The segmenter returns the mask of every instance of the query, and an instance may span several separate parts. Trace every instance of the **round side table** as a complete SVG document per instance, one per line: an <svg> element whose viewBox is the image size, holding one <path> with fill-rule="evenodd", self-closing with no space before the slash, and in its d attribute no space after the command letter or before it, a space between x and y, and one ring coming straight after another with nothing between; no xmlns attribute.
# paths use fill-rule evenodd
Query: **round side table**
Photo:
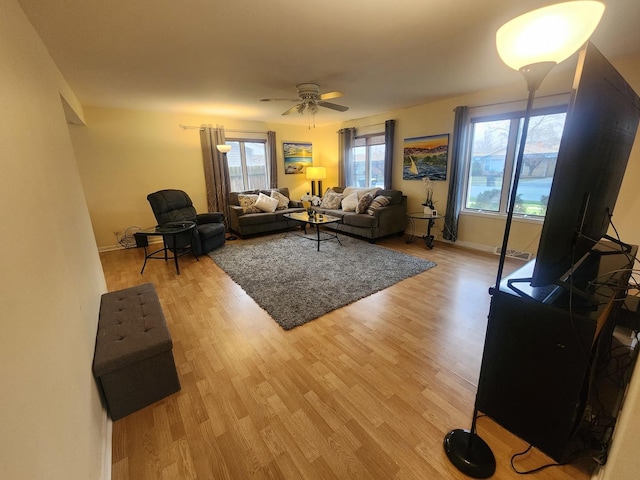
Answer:
<svg viewBox="0 0 640 480"><path fill-rule="evenodd" d="M416 220L426 220L426 233L420 238L423 238L426 246L430 249L432 249L434 244L434 237L431 233L431 229L436 222L434 221L445 217L442 215L437 215L427 214L423 212L411 212L407 214L413 235L411 235L406 239L407 243L412 243L419 237L415 235L416 229Z"/></svg>

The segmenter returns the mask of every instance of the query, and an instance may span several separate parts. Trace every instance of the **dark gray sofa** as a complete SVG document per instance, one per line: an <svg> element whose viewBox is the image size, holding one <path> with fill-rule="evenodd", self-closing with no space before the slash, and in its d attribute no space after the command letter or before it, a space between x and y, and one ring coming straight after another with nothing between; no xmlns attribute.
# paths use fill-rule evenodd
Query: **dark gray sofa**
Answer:
<svg viewBox="0 0 640 480"><path fill-rule="evenodd" d="M231 192L229 195L229 203L230 229L241 236L247 236L284 230L288 227L287 222L283 215L288 213L304 211L301 202L297 201L290 201L289 208L279 209L274 212L245 213L240 205L238 196L242 194L252 194L256 195L263 193L268 196L271 194L271 190L275 190L290 199L288 188L276 188L269 190L251 190L240 192Z"/></svg>
<svg viewBox="0 0 640 480"><path fill-rule="evenodd" d="M391 205L375 209L374 214L347 212L340 209L336 210L331 210L319 207L312 207L318 212L342 218L342 223L326 225L329 228L368 239L372 243L379 238L394 234L402 234L406 228L407 197L398 190L379 190L377 194L389 197ZM246 236L284 230L292 226L291 222L287 223L283 215L287 213L304 211L301 201L290 200L289 208L276 211L272 213L265 212L255 213L245 213L239 203L238 195L245 194L252 194L256 195L261 192L269 196L272 190L254 190L242 192L231 192L229 197L231 230L242 236ZM275 190L290 198L288 188L280 188ZM342 192L344 188L335 187L331 189L338 193Z"/></svg>
<svg viewBox="0 0 640 480"><path fill-rule="evenodd" d="M379 238L394 234L403 234L406 227L407 199L400 190L388 190L382 189L377 191L376 195L387 196L390 200L390 206L375 208L373 216L366 213L345 212L341 209L334 210L317 207L313 207L317 212L342 218L341 224L327 224L328 228L366 238L372 243ZM341 187L332 187L333 192L340 193L345 189Z"/></svg>

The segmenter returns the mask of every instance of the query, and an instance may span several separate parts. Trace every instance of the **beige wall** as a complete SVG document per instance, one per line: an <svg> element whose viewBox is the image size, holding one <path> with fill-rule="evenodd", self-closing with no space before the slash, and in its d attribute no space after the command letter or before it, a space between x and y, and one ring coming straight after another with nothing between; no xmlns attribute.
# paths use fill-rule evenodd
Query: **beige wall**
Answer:
<svg viewBox="0 0 640 480"><path fill-rule="evenodd" d="M522 109L526 95L525 81L515 71L513 87L486 91L385 113L380 115L318 128L241 121L230 119L167 113L157 113L95 108L85 108L86 126L71 126L72 136L98 246L103 250L116 246L115 232L123 232L130 226L150 226L155 222L146 200L146 194L162 188L180 188L189 193L199 211L205 210L206 199L198 130L182 130L178 125L223 125L231 137L234 130L266 132L273 129L277 135L278 168L279 186L289 188L293 198L298 198L310 187L303 175L285 175L281 145L283 141L312 141L314 148L314 164L327 166L329 178L322 183L326 187L337 184L337 130L344 126L354 126L360 130L382 130L385 119L396 119L396 141L394 157L399 160L403 155L403 139L417 136L453 133L454 106L463 105L478 107L497 103L518 102ZM501 245L505 218L462 214L459 223L459 244L489 251ZM640 174L640 146L636 145L632 155L614 219L623 238L640 241L640 227L633 219L639 201L632 186ZM536 254L542 222L514 219L508 248ZM537 94L536 107L548 101L548 96L569 92L572 82L575 61L548 76ZM409 211L421 211L424 195L422 181L402 180L402 162L397 160L394 167L393 186L408 195ZM638 62L632 59L620 63L620 69L630 82L640 83ZM435 182L434 195L437 209L444 213L449 181ZM442 237L442 222L437 222L434 231L438 239Z"/></svg>
<svg viewBox="0 0 640 480"><path fill-rule="evenodd" d="M4 479L90 480L102 478L109 459L108 426L91 370L100 296L106 288L61 101L61 91L72 105L80 105L62 83L62 77L15 0L0 0L0 104L0 136L2 173L0 177L0 248L2 259L0 274L0 385L0 476Z"/></svg>
<svg viewBox="0 0 640 480"><path fill-rule="evenodd" d="M273 125L255 122L241 122L237 120L168 113L157 113L99 108L84 108L86 126L70 126L73 143L92 221L97 244L102 249L113 248L116 244L115 232L123 233L130 226L148 227L156 223L146 197L149 193L166 188L182 189L190 195L198 212L206 212L206 196L199 133L198 129L184 129L179 126L224 125L228 137L238 135L237 131L254 132L276 131L279 186L290 188L292 198L300 198L310 187L304 175L285 175L282 154L282 141L312 142L314 149L314 165L328 167L328 178L322 184L326 186L337 182L337 138L335 127L310 129L299 126Z"/></svg>

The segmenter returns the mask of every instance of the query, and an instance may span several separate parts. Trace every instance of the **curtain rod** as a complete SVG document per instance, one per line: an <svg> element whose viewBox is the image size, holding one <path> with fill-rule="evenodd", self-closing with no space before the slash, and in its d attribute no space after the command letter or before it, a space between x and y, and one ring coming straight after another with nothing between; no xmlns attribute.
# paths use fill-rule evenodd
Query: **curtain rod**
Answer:
<svg viewBox="0 0 640 480"><path fill-rule="evenodd" d="M214 128L213 126L209 125L203 125L199 126L187 125L179 124L179 127L186 130L187 129L195 129L210 128ZM225 129L225 134L226 132L245 133L262 134L266 134L269 132L263 131L255 131L237 130Z"/></svg>

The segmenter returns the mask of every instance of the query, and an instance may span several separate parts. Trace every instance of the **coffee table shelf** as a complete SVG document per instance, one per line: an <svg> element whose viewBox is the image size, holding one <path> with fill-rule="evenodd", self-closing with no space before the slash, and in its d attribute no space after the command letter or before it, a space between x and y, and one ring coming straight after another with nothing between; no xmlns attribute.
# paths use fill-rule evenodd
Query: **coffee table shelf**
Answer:
<svg viewBox="0 0 640 480"><path fill-rule="evenodd" d="M316 241L317 243L317 251L320 251L320 243L323 241L336 239L341 246L342 244L338 236L338 229L333 234L326 231L321 231L319 226L335 223L341 223L341 218L329 215L319 214L312 216L305 212L296 212L282 215L286 218L288 225L290 221L300 225L305 233L304 235L293 233L303 238ZM306 236L306 225L309 224L315 226L316 230L316 237ZM287 234L291 231L288 227Z"/></svg>

